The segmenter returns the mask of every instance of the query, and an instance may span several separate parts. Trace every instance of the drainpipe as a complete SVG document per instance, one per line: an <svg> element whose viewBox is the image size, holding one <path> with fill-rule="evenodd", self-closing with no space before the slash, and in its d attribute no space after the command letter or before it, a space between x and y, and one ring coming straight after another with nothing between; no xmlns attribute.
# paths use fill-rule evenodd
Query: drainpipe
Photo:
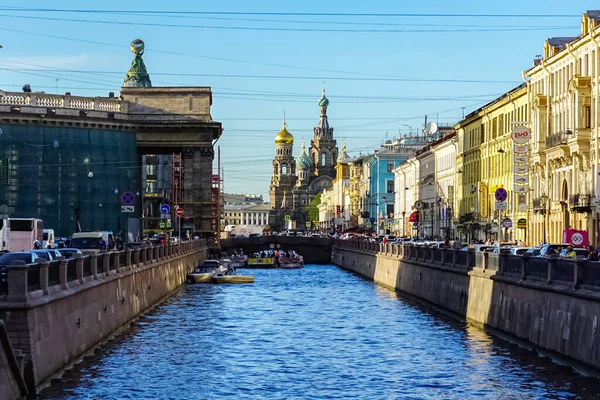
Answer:
<svg viewBox="0 0 600 400"><path fill-rule="evenodd" d="M598 98L600 94L599 87L598 62L600 58L598 53L600 50L600 45L594 34L593 29L590 29L590 37L596 46L594 68L595 86L596 92L594 102L594 109L595 113L593 126L595 131L594 135L595 147L595 161L593 168L594 179L592 180L595 190L596 195L597 197L599 192L598 183L599 176L598 167L598 153L599 149L598 130ZM596 208L596 219L592 231L598 236L598 226L600 223L598 220L599 210Z"/></svg>
<svg viewBox="0 0 600 400"><path fill-rule="evenodd" d="M546 136L550 135L550 114L551 110L550 93L550 74L546 66L546 60L542 60L541 64L542 68L546 74L546 89L545 93L547 98L546 127ZM548 190L547 211L544 215L544 226L550 226L548 223L553 195L552 190L550 190L550 177L549 162L548 157L545 157L545 172L546 170L545 185L547 192ZM543 242L545 243L549 242L545 236ZM552 186L553 190L554 188L553 184ZM546 232L546 236L549 234Z"/></svg>

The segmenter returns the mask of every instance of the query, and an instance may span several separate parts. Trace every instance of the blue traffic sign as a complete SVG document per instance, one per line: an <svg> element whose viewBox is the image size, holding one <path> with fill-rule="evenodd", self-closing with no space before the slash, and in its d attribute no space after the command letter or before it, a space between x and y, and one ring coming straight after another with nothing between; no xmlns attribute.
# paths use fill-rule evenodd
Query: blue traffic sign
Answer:
<svg viewBox="0 0 600 400"><path fill-rule="evenodd" d="M513 224L512 225L512 220L509 218L504 218L501 223L502 227L505 228L512 228Z"/></svg>
<svg viewBox="0 0 600 400"><path fill-rule="evenodd" d="M170 213L170 206L167 204L161 204L160 207L160 211L162 214L166 214Z"/></svg>
<svg viewBox="0 0 600 400"><path fill-rule="evenodd" d="M508 196L506 189L502 188L498 188L495 192L495 198L497 202L504 202L507 200Z"/></svg>
<svg viewBox="0 0 600 400"><path fill-rule="evenodd" d="M128 191L121 194L121 201L123 205L128 206L134 205L135 201L135 196L132 192Z"/></svg>

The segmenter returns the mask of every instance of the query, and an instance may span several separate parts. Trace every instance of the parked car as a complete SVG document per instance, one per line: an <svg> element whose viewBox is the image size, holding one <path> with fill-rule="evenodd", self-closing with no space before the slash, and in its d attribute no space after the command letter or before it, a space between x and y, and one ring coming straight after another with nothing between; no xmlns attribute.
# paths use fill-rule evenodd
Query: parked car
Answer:
<svg viewBox="0 0 600 400"><path fill-rule="evenodd" d="M72 248L62 248L57 250L61 253L61 255L68 259L69 258L74 258L75 256L75 254L83 254L80 249Z"/></svg>
<svg viewBox="0 0 600 400"><path fill-rule="evenodd" d="M588 251L584 248L573 248L574 251L576 256L575 258L578 259L587 259L588 255ZM559 257L562 258L566 258L567 253L568 249L564 249L559 253Z"/></svg>
<svg viewBox="0 0 600 400"><path fill-rule="evenodd" d="M541 249L539 255L538 254L539 257L550 258L558 257L560 252L565 249L570 245L568 244L545 244Z"/></svg>
<svg viewBox="0 0 600 400"><path fill-rule="evenodd" d="M22 261L28 264L34 263L38 260L38 255L32 252L9 252L11 253L6 253L0 256L0 272L4 269L14 261Z"/></svg>
<svg viewBox="0 0 600 400"><path fill-rule="evenodd" d="M249 235L249 238L260 237L262 237L262 234L260 233L253 233Z"/></svg>
<svg viewBox="0 0 600 400"><path fill-rule="evenodd" d="M55 260L57 256L58 257L62 256L62 255L58 250L52 249L43 249L39 250L32 250L31 252L36 254L39 258L44 258L49 261Z"/></svg>
<svg viewBox="0 0 600 400"><path fill-rule="evenodd" d="M524 254L524 255L533 256L539 256L541 249L541 247L530 247Z"/></svg>

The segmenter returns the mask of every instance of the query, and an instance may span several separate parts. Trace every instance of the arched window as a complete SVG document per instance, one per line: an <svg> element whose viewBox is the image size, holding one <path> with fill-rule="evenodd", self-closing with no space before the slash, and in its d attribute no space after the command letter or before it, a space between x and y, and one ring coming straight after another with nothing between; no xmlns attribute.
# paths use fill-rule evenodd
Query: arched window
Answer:
<svg viewBox="0 0 600 400"><path fill-rule="evenodd" d="M322 154L321 155L321 165L324 166L326 165L326 154L324 153Z"/></svg>
<svg viewBox="0 0 600 400"><path fill-rule="evenodd" d="M287 175L288 173L288 171L287 164L282 164L282 175Z"/></svg>

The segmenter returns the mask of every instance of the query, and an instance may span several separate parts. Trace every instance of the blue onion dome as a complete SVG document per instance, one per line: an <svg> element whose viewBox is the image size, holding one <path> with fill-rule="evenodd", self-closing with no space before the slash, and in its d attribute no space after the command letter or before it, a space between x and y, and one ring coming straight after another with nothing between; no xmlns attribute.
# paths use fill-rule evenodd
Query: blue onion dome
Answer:
<svg viewBox="0 0 600 400"><path fill-rule="evenodd" d="M301 153L297 161L298 168L301 169L309 169L311 166L311 160L309 156L307 155L304 141L303 139L302 144Z"/></svg>
<svg viewBox="0 0 600 400"><path fill-rule="evenodd" d="M325 93L325 89L324 84L322 90L322 95L320 99L318 101L318 105L321 107L327 107L329 104L329 100L326 98Z"/></svg>

